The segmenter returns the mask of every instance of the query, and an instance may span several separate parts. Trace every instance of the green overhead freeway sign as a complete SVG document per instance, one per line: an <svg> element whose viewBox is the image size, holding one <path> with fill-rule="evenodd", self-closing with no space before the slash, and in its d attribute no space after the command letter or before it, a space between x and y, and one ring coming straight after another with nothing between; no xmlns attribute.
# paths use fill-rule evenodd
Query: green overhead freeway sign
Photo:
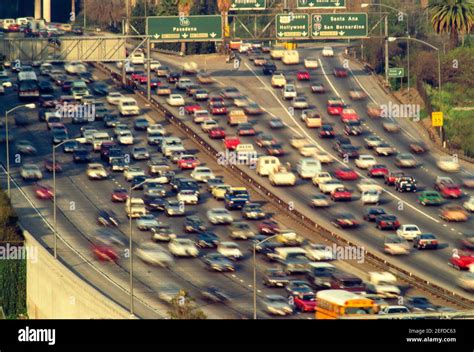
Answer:
<svg viewBox="0 0 474 352"><path fill-rule="evenodd" d="M312 29L311 33L313 38L335 38L358 37L367 37L368 31L368 21L366 13L337 13L333 14L312 14Z"/></svg>
<svg viewBox="0 0 474 352"><path fill-rule="evenodd" d="M300 9L319 9L324 8L322 9L333 8L337 9L339 8L344 9L346 6L345 1L347 0L298 0L297 3L297 8Z"/></svg>
<svg viewBox="0 0 474 352"><path fill-rule="evenodd" d="M288 39L308 39L310 34L309 25L309 14L293 13L286 14L276 14L276 34L277 38Z"/></svg>
<svg viewBox="0 0 474 352"><path fill-rule="evenodd" d="M177 16L169 16L147 17L147 35L150 35L152 40L167 41L217 41L222 40L222 17L219 15L200 15L196 16L189 16L185 17Z"/></svg>
<svg viewBox="0 0 474 352"><path fill-rule="evenodd" d="M248 10L264 10L266 7L266 0L232 0L232 3L230 9L231 11Z"/></svg>
<svg viewBox="0 0 474 352"><path fill-rule="evenodd" d="M401 78L405 76L404 72L404 68L389 68L388 73L388 77L393 78Z"/></svg>

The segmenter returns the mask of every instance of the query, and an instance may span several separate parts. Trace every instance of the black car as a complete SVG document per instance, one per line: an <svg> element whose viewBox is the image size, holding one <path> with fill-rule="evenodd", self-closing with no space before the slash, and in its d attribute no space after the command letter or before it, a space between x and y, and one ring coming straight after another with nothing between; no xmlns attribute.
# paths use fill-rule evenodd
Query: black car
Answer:
<svg viewBox="0 0 474 352"><path fill-rule="evenodd" d="M339 136L335 139L335 143L333 149L337 150L343 145L349 145L351 144L351 140L348 138L343 136Z"/></svg>
<svg viewBox="0 0 474 352"><path fill-rule="evenodd" d="M320 264L314 264L310 266L306 274L306 278L309 283L314 287L319 290L320 289L327 289L331 287L332 274L338 270L334 266L323 263Z"/></svg>
<svg viewBox="0 0 474 352"><path fill-rule="evenodd" d="M108 114L103 117L104 125L109 128L114 127L119 123L120 123L119 115L117 114Z"/></svg>
<svg viewBox="0 0 474 352"><path fill-rule="evenodd" d="M375 221L376 223L376 227L381 230L389 229L396 230L400 227L400 224L396 216L392 215L383 214L376 217Z"/></svg>
<svg viewBox="0 0 474 352"><path fill-rule="evenodd" d="M270 240L262 243L257 242L255 249L257 253L263 254L265 255L273 253L275 253L275 249L284 246L282 243ZM264 257L267 258L269 257Z"/></svg>
<svg viewBox="0 0 474 352"><path fill-rule="evenodd" d="M77 163L87 163L91 161L92 159L90 152L88 150L84 149L80 148L82 149L76 149L73 153L73 161Z"/></svg>
<svg viewBox="0 0 474 352"><path fill-rule="evenodd" d="M72 33L75 35L83 35L83 29L80 27L76 27L75 25L72 29Z"/></svg>
<svg viewBox="0 0 474 352"><path fill-rule="evenodd" d="M229 296L220 289L216 287L210 287L200 292L206 301L207 300L215 303L220 302L220 303L227 302L230 300Z"/></svg>
<svg viewBox="0 0 474 352"><path fill-rule="evenodd" d="M124 158L125 156L124 152L117 146L116 146L109 149L108 152L101 154L101 157L110 164L111 159L114 158Z"/></svg>
<svg viewBox="0 0 474 352"><path fill-rule="evenodd" d="M364 216L364 220L369 222L373 222L376 220L377 216L384 215L386 214L385 210L381 208L369 208L367 212Z"/></svg>
<svg viewBox="0 0 474 352"><path fill-rule="evenodd" d="M72 88L72 85L73 81L67 80L63 82L61 86L62 91L66 93L70 93Z"/></svg>
<svg viewBox="0 0 474 352"><path fill-rule="evenodd" d="M346 122L344 128L344 133L347 135L359 136L362 132L362 127L361 122L357 120L358 121L352 120L350 120Z"/></svg>
<svg viewBox="0 0 474 352"><path fill-rule="evenodd" d="M79 77L84 81L87 83L91 83L95 81L95 79L92 73L90 72L81 72L80 74L79 72Z"/></svg>
<svg viewBox="0 0 474 352"><path fill-rule="evenodd" d="M206 231L207 228L204 222L200 217L196 216L192 215L194 216L187 216L184 221L183 225L184 229L185 232L190 233L194 233L204 231Z"/></svg>
<svg viewBox="0 0 474 352"><path fill-rule="evenodd" d="M395 187L396 191L401 192L417 192L416 181L413 177L407 176L403 176L398 178L397 178L395 182Z"/></svg>
<svg viewBox="0 0 474 352"><path fill-rule="evenodd" d="M319 134L321 138L334 138L335 136L335 132L333 126L328 124L325 124L321 126L321 129Z"/></svg>
<svg viewBox="0 0 474 352"><path fill-rule="evenodd" d="M197 245L202 248L214 248L218 246L219 240L218 236L213 232L207 231L203 231L205 232L200 232L197 237Z"/></svg>
<svg viewBox="0 0 474 352"><path fill-rule="evenodd" d="M109 92L108 85L102 82L96 82L92 87L92 93L95 95L104 96L108 95Z"/></svg>
<svg viewBox="0 0 474 352"><path fill-rule="evenodd" d="M359 156L358 147L354 146L351 144L342 144L338 149L337 147L337 152L339 156L345 158L345 157L352 158L358 158Z"/></svg>
<svg viewBox="0 0 474 352"><path fill-rule="evenodd" d="M63 145L63 152L68 153L72 153L76 151L80 146L80 144L79 142L74 140L72 140L65 142Z"/></svg>
<svg viewBox="0 0 474 352"><path fill-rule="evenodd" d="M115 227L119 226L119 221L117 216L113 211L109 210L100 210L97 219L98 223L104 226L111 227Z"/></svg>
<svg viewBox="0 0 474 352"><path fill-rule="evenodd" d="M54 88L51 82L50 81L42 80L39 83L39 87L40 93L54 93Z"/></svg>
<svg viewBox="0 0 474 352"><path fill-rule="evenodd" d="M414 296L410 297L407 297L404 305L408 308L413 312L427 311L431 311L432 312L437 310L437 308L434 304L430 302L428 298L421 296Z"/></svg>
<svg viewBox="0 0 474 352"><path fill-rule="evenodd" d="M276 65L272 62L266 62L263 66L263 74L266 75L273 75L273 74L277 69Z"/></svg>
<svg viewBox="0 0 474 352"><path fill-rule="evenodd" d="M177 72L172 72L167 75L167 82L170 83L176 83L181 78L181 74Z"/></svg>
<svg viewBox="0 0 474 352"><path fill-rule="evenodd" d="M174 178L170 183L173 189L177 192L179 192L185 190L191 190L196 192L199 193L199 185L196 180L185 178Z"/></svg>
<svg viewBox="0 0 474 352"><path fill-rule="evenodd" d="M236 270L235 269L235 264L230 260L226 257L218 253L211 253L203 257L203 261L207 266L209 270L221 272L232 271Z"/></svg>
<svg viewBox="0 0 474 352"><path fill-rule="evenodd" d="M147 209L152 211L155 210L164 211L165 207L166 200L162 197L153 195L144 195L143 199L146 207Z"/></svg>
<svg viewBox="0 0 474 352"><path fill-rule="evenodd" d="M288 276L285 272L278 268L267 268L269 269L265 270L264 276L262 281L265 286L268 287L283 287L287 285L289 281L289 277Z"/></svg>

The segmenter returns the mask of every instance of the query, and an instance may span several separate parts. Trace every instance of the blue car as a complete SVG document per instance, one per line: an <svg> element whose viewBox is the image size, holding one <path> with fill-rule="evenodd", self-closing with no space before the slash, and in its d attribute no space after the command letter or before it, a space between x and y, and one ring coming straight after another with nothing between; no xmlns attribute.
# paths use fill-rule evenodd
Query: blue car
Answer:
<svg viewBox="0 0 474 352"><path fill-rule="evenodd" d="M213 248L217 247L219 240L218 236L215 233L211 232L202 232L198 234L197 245L202 248Z"/></svg>

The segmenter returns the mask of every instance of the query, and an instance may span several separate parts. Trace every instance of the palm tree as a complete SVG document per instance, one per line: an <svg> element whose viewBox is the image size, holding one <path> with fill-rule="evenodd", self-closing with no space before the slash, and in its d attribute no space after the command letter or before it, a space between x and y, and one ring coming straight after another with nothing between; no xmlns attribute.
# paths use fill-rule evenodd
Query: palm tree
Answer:
<svg viewBox="0 0 474 352"><path fill-rule="evenodd" d="M224 44L223 48L227 48L227 37L225 34L225 29L228 28L228 12L232 4L232 0L217 0L217 5L223 19L223 27Z"/></svg>
<svg viewBox="0 0 474 352"><path fill-rule="evenodd" d="M427 9L432 14L431 22L435 31L439 34L449 34L453 48L457 46L459 42L459 35L465 36L463 35L470 33L474 24L474 3L470 0L434 0L429 4Z"/></svg>
<svg viewBox="0 0 474 352"><path fill-rule="evenodd" d="M176 0L176 4L178 8L178 12L180 17L183 16L189 16L191 10L194 4L194 0ZM181 49L180 51L184 54L186 51L186 42L182 42L181 45Z"/></svg>

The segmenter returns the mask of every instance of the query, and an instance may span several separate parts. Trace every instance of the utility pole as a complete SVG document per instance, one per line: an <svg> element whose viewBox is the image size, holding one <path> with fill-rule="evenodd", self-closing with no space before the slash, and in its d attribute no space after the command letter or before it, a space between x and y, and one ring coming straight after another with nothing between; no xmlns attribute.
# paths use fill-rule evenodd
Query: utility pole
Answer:
<svg viewBox="0 0 474 352"><path fill-rule="evenodd" d="M388 75L389 67L389 59L388 54L389 56L388 43L388 35L389 37L388 28L388 15L385 15L385 77L386 83L389 87L389 79Z"/></svg>

